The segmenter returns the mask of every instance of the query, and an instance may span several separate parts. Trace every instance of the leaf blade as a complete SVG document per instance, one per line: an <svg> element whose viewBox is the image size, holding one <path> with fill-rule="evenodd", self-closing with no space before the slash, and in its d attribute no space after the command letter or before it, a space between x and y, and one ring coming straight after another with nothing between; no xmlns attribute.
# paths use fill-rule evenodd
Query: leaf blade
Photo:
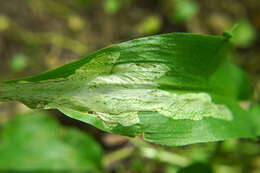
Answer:
<svg viewBox="0 0 260 173"><path fill-rule="evenodd" d="M246 81L243 73L228 61L231 48L229 41L225 37L178 33L173 33L142 38L117 44L93 53L82 59L49 72L29 78L6 82L0 86L0 99L8 100L18 100L33 108L55 108L71 117L93 125L105 131L130 136L135 136L143 133L146 140L161 144L178 146L201 142L214 141L240 137L253 137L255 134L253 125L246 124L251 120L244 116L247 113L237 106L237 100L247 98L251 95L250 87L243 87Z"/></svg>

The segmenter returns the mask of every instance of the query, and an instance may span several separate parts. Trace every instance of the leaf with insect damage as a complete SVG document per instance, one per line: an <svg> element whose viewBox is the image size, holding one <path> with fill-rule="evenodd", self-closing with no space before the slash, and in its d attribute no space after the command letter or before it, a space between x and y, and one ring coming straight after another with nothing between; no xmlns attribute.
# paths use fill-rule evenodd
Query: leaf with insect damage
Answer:
<svg viewBox="0 0 260 173"><path fill-rule="evenodd" d="M17 100L32 108L57 109L71 117L93 125L105 131L128 136L144 135L144 139L156 143L167 145L183 145L200 142L216 141L230 138L247 137L255 137L255 133L253 125L249 123L251 119L237 104L238 100L248 98L252 92L244 73L229 61L231 46L228 39L222 36L215 36L179 33L152 36L116 44L93 53L79 60L42 74L27 78L3 82L0 86L0 101Z"/></svg>

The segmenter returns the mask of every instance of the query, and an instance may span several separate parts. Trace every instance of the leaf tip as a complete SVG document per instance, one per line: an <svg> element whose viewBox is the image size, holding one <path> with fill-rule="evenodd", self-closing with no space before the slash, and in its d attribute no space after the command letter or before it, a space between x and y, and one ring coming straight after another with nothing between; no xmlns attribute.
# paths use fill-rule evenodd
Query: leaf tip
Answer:
<svg viewBox="0 0 260 173"><path fill-rule="evenodd" d="M239 23L235 24L232 28L228 30L223 32L222 36L224 36L227 40L231 39L234 35L235 30L238 28L239 24L237 24Z"/></svg>

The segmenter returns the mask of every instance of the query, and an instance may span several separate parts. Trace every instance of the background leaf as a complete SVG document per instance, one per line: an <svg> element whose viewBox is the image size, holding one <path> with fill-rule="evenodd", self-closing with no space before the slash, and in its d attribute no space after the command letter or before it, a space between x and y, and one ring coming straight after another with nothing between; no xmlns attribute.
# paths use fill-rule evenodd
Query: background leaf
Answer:
<svg viewBox="0 0 260 173"><path fill-rule="evenodd" d="M100 171L101 167L102 151L99 145L90 137L75 129L68 128L64 128L58 125L56 121L43 113L27 113L29 114L15 116L15 119L5 124L1 132L0 153L0 171L9 171L13 170L18 171L69 171Z"/></svg>

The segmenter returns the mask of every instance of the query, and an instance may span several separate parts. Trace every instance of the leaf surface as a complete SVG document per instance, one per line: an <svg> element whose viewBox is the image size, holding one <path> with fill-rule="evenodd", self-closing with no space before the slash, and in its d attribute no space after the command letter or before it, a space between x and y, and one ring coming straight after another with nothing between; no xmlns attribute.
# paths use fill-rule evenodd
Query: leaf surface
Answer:
<svg viewBox="0 0 260 173"><path fill-rule="evenodd" d="M0 100L19 100L31 108L58 109L68 116L93 125L105 131L128 136L134 136L142 134L146 140L156 143L167 145L185 145L193 143L223 140L228 138L249 137L255 137L254 125L249 124L252 118L245 116L246 112L239 107L237 103L239 99L247 99L251 94L251 89L243 72L233 65L229 60L231 46L227 38L220 36L214 36L179 33L152 36L116 44L93 53L79 60L45 73L27 78L3 82L0 86Z"/></svg>

